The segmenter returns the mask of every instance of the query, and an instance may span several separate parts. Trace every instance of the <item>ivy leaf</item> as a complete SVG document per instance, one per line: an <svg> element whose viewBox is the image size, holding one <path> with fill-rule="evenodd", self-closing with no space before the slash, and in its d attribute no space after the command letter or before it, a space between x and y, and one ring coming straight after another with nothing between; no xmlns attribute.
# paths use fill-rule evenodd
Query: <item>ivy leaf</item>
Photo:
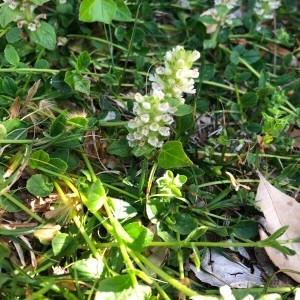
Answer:
<svg viewBox="0 0 300 300"><path fill-rule="evenodd" d="M185 167L193 165L193 163L188 157L184 151L182 145L182 143L178 141L169 141L164 144L162 148L158 157L158 164L161 168L168 169L176 168Z"/></svg>
<svg viewBox="0 0 300 300"><path fill-rule="evenodd" d="M80 6L79 11L79 17L80 21L87 22L93 22L97 21L102 22L110 25L117 11L117 6L113 0L83 0Z"/></svg>
<svg viewBox="0 0 300 300"><path fill-rule="evenodd" d="M123 0L117 0L113 1L115 2L117 6L117 10L115 14L113 19L119 21L123 22L127 22L132 21L131 13L127 6L124 2Z"/></svg>

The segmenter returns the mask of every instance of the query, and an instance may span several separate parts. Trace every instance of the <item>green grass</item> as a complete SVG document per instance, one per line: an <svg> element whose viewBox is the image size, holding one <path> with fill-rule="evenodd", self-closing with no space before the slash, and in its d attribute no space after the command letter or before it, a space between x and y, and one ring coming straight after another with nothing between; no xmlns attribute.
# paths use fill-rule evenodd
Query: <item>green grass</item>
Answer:
<svg viewBox="0 0 300 300"><path fill-rule="evenodd" d="M259 180L255 171L259 170L274 186L298 200L300 177L299 129L300 125L299 32L299 14L296 1L283 0L272 19L262 20L255 12L256 1L245 1L231 9L206 1L153 1L127 2L111 0L86 1L32 0L28 6L22 6L23 1L10 1L0 4L0 292L0 299L190 299L220 298L219 288L200 281L188 267L189 263L201 267L209 248L230 256L239 247L247 248L255 265L262 263L254 254L256 248L271 246L290 254L278 237L284 232L280 229L266 240L260 240L258 233L259 218L262 214L256 206L255 196ZM160 149L136 137L130 147L127 137L141 129L130 126L137 116L137 107L145 110L135 97L138 92L152 105L147 112L153 123L158 113L149 75L155 73L158 66L164 66L166 53L177 46L185 48L181 58L190 68L200 71L194 83L195 93L183 93L184 105L176 98L176 92L162 99L176 109L171 115L175 122L157 121L163 129L163 134L150 131L162 145ZM297 283L288 281L274 286L270 284L271 274L263 279L264 286L231 290L238 300L251 293L256 299L267 299L271 293L278 293L283 300L294 294ZM214 7L222 20L218 21L202 13ZM241 11L231 24L225 22L226 18L241 6ZM200 59L187 63L188 58L195 49L201 54ZM206 33L209 25L216 25L212 33ZM170 90L174 91L174 83L169 80ZM162 76L167 81L174 75Z"/></svg>

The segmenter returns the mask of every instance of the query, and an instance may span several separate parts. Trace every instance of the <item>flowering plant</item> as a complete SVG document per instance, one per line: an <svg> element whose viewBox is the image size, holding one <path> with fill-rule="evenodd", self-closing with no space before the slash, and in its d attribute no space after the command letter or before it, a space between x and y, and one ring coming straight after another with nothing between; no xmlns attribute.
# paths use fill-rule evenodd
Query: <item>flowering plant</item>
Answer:
<svg viewBox="0 0 300 300"><path fill-rule="evenodd" d="M129 121L128 126L129 133L127 139L130 147L134 148L133 153L137 156L145 155L150 156L156 148L161 148L166 138L170 136L170 125L174 123L173 114L185 103L184 94L193 94L197 91L194 88L194 79L198 77L199 73L197 69L191 69L192 65L200 56L199 51L187 51L181 46L176 46L172 51L168 51L165 56L164 65L156 68L155 73L150 75L149 79L152 83L152 90L149 95L142 96L139 92L135 96L133 111L135 118Z"/></svg>

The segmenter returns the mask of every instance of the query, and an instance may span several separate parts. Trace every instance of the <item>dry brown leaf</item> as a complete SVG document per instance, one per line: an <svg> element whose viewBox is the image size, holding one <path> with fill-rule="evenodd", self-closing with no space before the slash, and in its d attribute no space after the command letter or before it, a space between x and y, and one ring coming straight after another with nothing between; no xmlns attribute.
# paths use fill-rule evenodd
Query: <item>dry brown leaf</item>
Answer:
<svg viewBox="0 0 300 300"><path fill-rule="evenodd" d="M282 227L288 225L287 231L279 238L283 240L290 240L300 236L300 228L299 224L300 212L300 205L296 200L280 191L269 183L259 171L258 173L260 180L255 201L263 213L267 223L264 224L265 229L271 234ZM272 248L267 247L265 250L270 258L276 266L296 281L300 283L300 275L287 271L290 270L300 272L300 243L293 243L285 245L297 253L293 256L287 256ZM266 233L261 229L260 234L261 240L267 237Z"/></svg>

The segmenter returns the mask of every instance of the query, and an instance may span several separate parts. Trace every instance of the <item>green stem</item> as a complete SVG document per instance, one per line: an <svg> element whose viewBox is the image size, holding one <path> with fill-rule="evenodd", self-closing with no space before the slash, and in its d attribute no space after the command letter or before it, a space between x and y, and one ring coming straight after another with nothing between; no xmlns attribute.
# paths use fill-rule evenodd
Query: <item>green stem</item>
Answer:
<svg viewBox="0 0 300 300"><path fill-rule="evenodd" d="M4 193L3 196L7 198L9 201L13 203L17 206L22 210L24 211L30 216L34 219L41 223L45 222L44 221L43 218L40 217L33 212L27 207L18 200L12 196L12 195L8 193Z"/></svg>
<svg viewBox="0 0 300 300"><path fill-rule="evenodd" d="M49 73L54 75L59 73L61 71L59 70L47 69L29 68L0 68L0 73L16 73L20 74L37 73Z"/></svg>
<svg viewBox="0 0 300 300"><path fill-rule="evenodd" d="M132 250L133 249L128 248L128 251L131 256L134 257L138 258L142 263L150 268L159 276L179 291L183 293L188 296L195 296L199 295L199 294L181 283L165 272L146 258L141 254Z"/></svg>
<svg viewBox="0 0 300 300"><path fill-rule="evenodd" d="M231 87L231 86L219 83L205 80L203 80L202 83L204 84L218 87L228 90L235 92L237 92L241 94L245 94L247 92L242 90L235 88L237 87Z"/></svg>
<svg viewBox="0 0 300 300"><path fill-rule="evenodd" d="M238 57L238 60L243 64L258 78L260 78L260 74L250 65L247 61L240 57ZM232 51L220 44L219 47L221 49L225 52L227 52L229 55L230 53L231 55Z"/></svg>
<svg viewBox="0 0 300 300"><path fill-rule="evenodd" d="M131 279L132 284L138 300L140 298L138 292L138 283L135 272L134 271L134 267L132 262L128 253L129 248L126 245L124 241L126 236L128 235L119 222L115 219L107 202L107 196L104 200L104 201L103 205L105 209L109 220L113 228L113 236L117 239L118 245L120 250L129 275Z"/></svg>
<svg viewBox="0 0 300 300"><path fill-rule="evenodd" d="M0 139L0 144L33 144L34 141L33 140L25 139L14 140L4 139Z"/></svg>
<svg viewBox="0 0 300 300"><path fill-rule="evenodd" d="M79 218L75 210L73 210L72 217L73 220L79 231L88 245L95 258L102 261L102 258L96 247L94 243L90 238L87 233L84 227L81 223ZM63 202L67 205L68 205L69 200L65 195L59 184L55 181L53 181L55 187L57 191Z"/></svg>
<svg viewBox="0 0 300 300"><path fill-rule="evenodd" d="M263 157L274 158L286 160L293 160L300 159L300 155L283 156L271 154L261 153L257 154L255 154L259 157ZM227 157L236 157L240 154L232 153L225 153L224 156ZM217 152L213 152L212 155L217 156L222 156L222 153ZM198 150L197 152L198 154L202 154L206 155L206 152L204 151Z"/></svg>

